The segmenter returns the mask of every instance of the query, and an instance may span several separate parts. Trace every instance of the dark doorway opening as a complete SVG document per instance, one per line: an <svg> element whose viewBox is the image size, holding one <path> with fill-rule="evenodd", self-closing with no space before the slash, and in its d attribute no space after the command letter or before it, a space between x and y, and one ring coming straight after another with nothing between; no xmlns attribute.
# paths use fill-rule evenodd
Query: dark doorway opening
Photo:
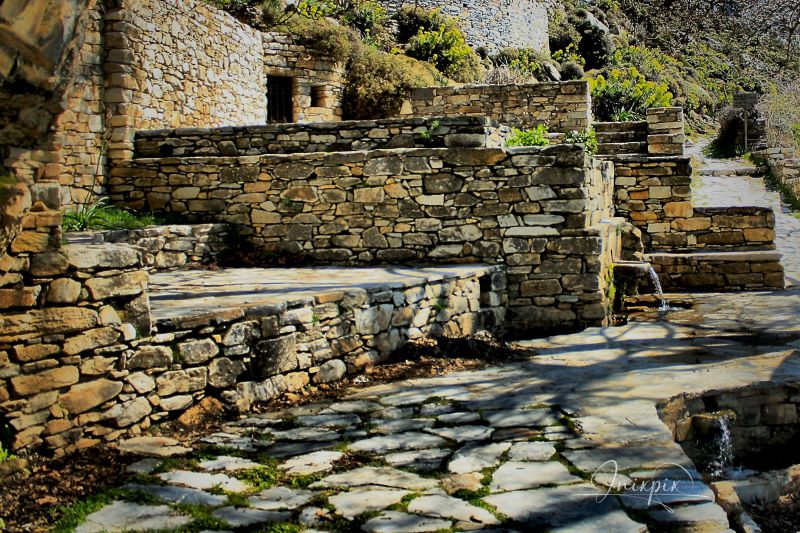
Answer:
<svg viewBox="0 0 800 533"><path fill-rule="evenodd" d="M282 76L268 76L267 81L267 97L268 113L267 118L269 123L289 123L294 122L293 111L293 78Z"/></svg>

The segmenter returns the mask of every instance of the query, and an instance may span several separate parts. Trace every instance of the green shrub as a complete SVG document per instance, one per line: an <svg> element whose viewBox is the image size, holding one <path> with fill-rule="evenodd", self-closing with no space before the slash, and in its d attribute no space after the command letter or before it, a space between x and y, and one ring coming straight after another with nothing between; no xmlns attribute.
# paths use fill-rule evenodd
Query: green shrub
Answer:
<svg viewBox="0 0 800 533"><path fill-rule="evenodd" d="M795 144L795 146L800 147L800 123L796 123L791 126L791 129Z"/></svg>
<svg viewBox="0 0 800 533"><path fill-rule="evenodd" d="M549 22L548 26L549 34L549 44L551 50L563 50L571 46L577 47L577 45L580 41L581 35L569 19L567 12L561 9L549 9Z"/></svg>
<svg viewBox="0 0 800 533"><path fill-rule="evenodd" d="M412 40L420 31L431 31L443 27L446 23L446 16L442 14L439 10L426 9L404 4L393 17L397 25L397 39L399 43L405 44Z"/></svg>
<svg viewBox="0 0 800 533"><path fill-rule="evenodd" d="M365 0L354 3L342 16L342 21L351 27L359 31L363 36L373 38L380 35L384 32L384 25L388 19L388 15L384 7L372 0Z"/></svg>
<svg viewBox="0 0 800 533"><path fill-rule="evenodd" d="M548 129L543 123L534 128L526 130L514 129L507 142L507 147L538 146L546 146L549 144Z"/></svg>
<svg viewBox="0 0 800 533"><path fill-rule="evenodd" d="M406 52L409 56L433 64L440 72L457 81L464 82L473 82L479 80L483 73L483 68L479 57L467 43L455 20L447 17L441 26L428 30L420 29L415 37L410 40Z"/></svg>
<svg viewBox="0 0 800 533"><path fill-rule="evenodd" d="M409 95L412 88L437 85L437 73L432 65L401 55L392 55L364 45L357 45L348 63L346 83L343 98L343 114L346 119L371 119L390 116L398 112L403 101Z"/></svg>
<svg viewBox="0 0 800 533"><path fill-rule="evenodd" d="M361 42L358 35L352 30L323 19L315 20L301 16L292 16L280 29L295 36L299 43L313 48L323 54L340 59L345 63L351 54L355 45Z"/></svg>
<svg viewBox="0 0 800 533"><path fill-rule="evenodd" d="M540 80L548 79L544 67L544 63L548 60L542 53L532 49L524 48L520 49L516 48L508 48L503 50L491 59L492 64L496 67L507 66L511 71L515 71L523 75L527 75Z"/></svg>
<svg viewBox="0 0 800 533"><path fill-rule="evenodd" d="M587 153L593 155L597 153L598 147L598 142L595 130L591 127L590 127L582 131L570 131L565 134L564 142L568 144L584 144Z"/></svg>
<svg viewBox="0 0 800 533"><path fill-rule="evenodd" d="M552 55L552 58L556 61L561 63L568 62L573 62L577 63L583 67L586 63L584 58L578 53L577 48L574 44L570 44L564 48L556 50Z"/></svg>
<svg viewBox="0 0 800 533"><path fill-rule="evenodd" d="M569 61L562 64L560 70L560 74L563 81L576 80L580 80L585 76L585 72L583 67L578 63L573 61Z"/></svg>
<svg viewBox="0 0 800 533"><path fill-rule="evenodd" d="M670 105L672 100L672 95L665 84L648 81L635 67L613 67L605 76L601 74L589 79L591 91L594 115L596 119L603 121L616 120L622 116L626 117L631 120L640 120L645 117L647 109L655 107L666 107Z"/></svg>

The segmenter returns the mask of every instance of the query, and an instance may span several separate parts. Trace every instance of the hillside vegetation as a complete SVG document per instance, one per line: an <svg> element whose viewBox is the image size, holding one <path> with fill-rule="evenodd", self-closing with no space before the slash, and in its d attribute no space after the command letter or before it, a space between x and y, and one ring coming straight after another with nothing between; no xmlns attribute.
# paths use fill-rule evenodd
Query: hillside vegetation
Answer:
<svg viewBox="0 0 800 533"><path fill-rule="evenodd" d="M513 83L586 78L591 84L597 120L639 120L648 107L674 105L683 107L692 127L701 131L710 128L714 118L740 90L768 93L776 84L798 79L800 68L800 1L784 0L555 0L550 13L550 55L528 49L509 49L490 57L485 50L471 50L454 20L438 12L407 6L391 19L383 8L374 0L304 0L287 5L284 0L208 0L259 29L287 31L346 62L346 118L373 118L394 112L412 87L453 83Z"/></svg>

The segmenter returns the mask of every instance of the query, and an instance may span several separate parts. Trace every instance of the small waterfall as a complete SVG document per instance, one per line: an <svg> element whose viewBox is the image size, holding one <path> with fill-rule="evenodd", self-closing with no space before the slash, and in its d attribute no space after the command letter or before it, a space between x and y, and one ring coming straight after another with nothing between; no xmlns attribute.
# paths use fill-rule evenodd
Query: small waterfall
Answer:
<svg viewBox="0 0 800 533"><path fill-rule="evenodd" d="M671 310L665 298L660 280L657 273L651 264L649 267L649 274L654 286L656 294L660 301L659 311L666 311Z"/></svg>
<svg viewBox="0 0 800 533"><path fill-rule="evenodd" d="M709 473L713 478L717 479L721 478L726 471L733 466L734 453L731 432L730 428L731 416L727 415L723 415L717 419L719 424L718 433L714 441L714 446L715 454L708 466Z"/></svg>

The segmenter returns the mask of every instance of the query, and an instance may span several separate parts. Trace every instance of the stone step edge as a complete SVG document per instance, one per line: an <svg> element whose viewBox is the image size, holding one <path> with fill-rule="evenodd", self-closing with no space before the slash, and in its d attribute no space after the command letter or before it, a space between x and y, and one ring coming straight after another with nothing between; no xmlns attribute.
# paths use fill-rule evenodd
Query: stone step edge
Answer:
<svg viewBox="0 0 800 533"><path fill-rule="evenodd" d="M461 272L430 272L423 278L405 282L389 282L369 288L350 288L338 290L333 287L312 296L290 299L279 303L262 305L222 307L205 313L157 318L153 321L159 334L182 328L189 322L194 327L212 324L221 320L234 320L244 317L261 317L279 314L289 309L294 309L338 301L349 298L392 290L406 289L435 282L470 278L476 276L485 276L504 269L505 265L474 264L469 266L475 267ZM466 266L461 264L452 266ZM440 267L447 265L436 265Z"/></svg>

